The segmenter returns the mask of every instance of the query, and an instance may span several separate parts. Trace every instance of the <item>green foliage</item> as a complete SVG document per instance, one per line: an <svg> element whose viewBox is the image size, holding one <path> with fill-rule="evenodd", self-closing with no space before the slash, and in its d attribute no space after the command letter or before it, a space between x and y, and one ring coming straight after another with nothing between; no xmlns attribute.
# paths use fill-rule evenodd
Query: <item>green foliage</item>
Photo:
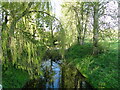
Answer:
<svg viewBox="0 0 120 90"><path fill-rule="evenodd" d="M11 67L8 68L7 71L4 72L3 70L2 75L3 77L2 78L3 88L22 88L27 81L28 81L30 77L27 72L16 68L11 66Z"/></svg>
<svg viewBox="0 0 120 90"><path fill-rule="evenodd" d="M50 2L29 2L31 3L23 2L4 2L0 3L2 8L2 23L3 21L2 30L2 48L3 54L2 58L3 70L3 87L22 87L27 79L28 75L33 78L37 78L37 76L44 74L40 70L42 60L51 58L52 59L60 59L60 58L64 59L64 55L67 62L68 62L76 66L84 76L86 76L90 83L96 88L100 87L115 88L119 86L117 82L118 75L117 74L118 69L117 68L117 45L117 31L106 29L107 30L99 30L98 24L99 19L95 16L100 16L104 14L104 9L106 5L102 4L98 5L100 3L98 2L81 2L65 3L62 7L63 16L61 21L55 17L51 15L53 10ZM97 10L98 11L92 9L97 6L102 8ZM93 53L95 49L98 53L98 55L94 56ZM93 21L93 30L89 28L89 27ZM79 40L80 44L74 44ZM98 48L96 48L93 50L93 46ZM96 15L93 14L99 11ZM110 42L116 42L114 43L108 43ZM65 49L70 48L67 50ZM19 70L22 69L23 71ZM90 43L93 42L93 44ZM85 46L84 44L85 41Z"/></svg>
<svg viewBox="0 0 120 90"><path fill-rule="evenodd" d="M86 56L87 55L91 55L92 53L92 44L86 44L82 46L81 46L78 44L71 46L67 51L65 56L67 57L65 58L71 58L68 56L72 56L71 59L80 58L82 58Z"/></svg>
<svg viewBox="0 0 120 90"><path fill-rule="evenodd" d="M118 61L117 56L118 58L117 48L114 48L119 44L117 43L110 43L111 47L107 48L104 48L105 44L104 44L103 43L99 44L104 46L99 46L100 49L104 51L105 52L101 52L99 55L95 56L91 54L92 47L89 45L85 45L81 46L79 45L75 45L68 49L68 51L66 53L66 61L76 66L80 71L87 79L95 88L117 88L119 87L118 82L118 63L117 63ZM84 51L81 50L84 48ZM107 44L105 45L109 45L110 44Z"/></svg>
<svg viewBox="0 0 120 90"><path fill-rule="evenodd" d="M12 88L16 87L22 87L24 83L25 84L23 79L27 79L26 76L24 78L24 71L27 71L31 78L37 78L38 75L42 75L42 73L40 70L41 61L44 59L45 53L47 49L53 47L53 43L52 39L55 39L52 36L50 31L52 31L50 28L52 23L56 20L55 19L51 14L50 16L51 10L51 3L45 2L36 3L30 2L31 3L9 2L3 3L5 2L1 3L3 19L2 32L2 48L3 54L2 58L3 70L5 73L3 73L5 79L3 79L3 86L12 87ZM23 71L23 77L20 73L20 69L24 70ZM13 79L12 74L15 75L15 81ZM50 29L47 33L46 28L49 29ZM41 12L37 12L37 10L41 10ZM10 77L11 76L10 80L6 80ZM34 11L35 9L35 12L31 12L29 11ZM13 81L15 82L11 83L11 81ZM15 84L12 84L15 83L16 86L13 85ZM57 24L57 28L59 27ZM14 73L18 73L18 74L14 74ZM20 82L20 86L18 84ZM22 85L21 83L22 81L23 83ZM18 83L17 82L16 80L18 80ZM20 74L20 78L19 75L19 73ZM6 20L7 18L7 22ZM41 26L42 24L42 28Z"/></svg>

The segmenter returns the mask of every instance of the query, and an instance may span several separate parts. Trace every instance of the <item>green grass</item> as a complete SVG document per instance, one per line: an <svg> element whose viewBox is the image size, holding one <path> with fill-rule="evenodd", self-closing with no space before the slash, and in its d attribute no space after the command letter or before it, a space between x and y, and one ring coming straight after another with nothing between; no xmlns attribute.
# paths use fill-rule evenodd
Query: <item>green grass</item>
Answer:
<svg viewBox="0 0 120 90"><path fill-rule="evenodd" d="M3 88L22 88L29 79L29 76L27 72L19 69L17 69L12 66L10 66L6 71L2 73L2 80Z"/></svg>
<svg viewBox="0 0 120 90"><path fill-rule="evenodd" d="M101 53L96 56L93 56L92 53L92 44L86 44L82 46L78 45L75 45L68 49L68 51L66 53L65 58L66 56L66 61L76 66L79 70L86 78L93 87L98 88L117 88L119 87L118 80L118 44L117 42L113 43L108 43L102 42L104 43L100 43L99 48L100 52Z"/></svg>

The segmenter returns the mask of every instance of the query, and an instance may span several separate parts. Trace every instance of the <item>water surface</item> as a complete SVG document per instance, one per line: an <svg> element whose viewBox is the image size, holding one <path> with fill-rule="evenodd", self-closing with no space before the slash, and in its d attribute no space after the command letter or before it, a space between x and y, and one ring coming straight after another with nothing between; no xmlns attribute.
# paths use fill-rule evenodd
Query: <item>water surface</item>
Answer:
<svg viewBox="0 0 120 90"><path fill-rule="evenodd" d="M29 82L28 81L24 87L25 88L85 88L89 90L92 90L92 88L90 84L86 82L85 78L74 66L70 66L64 63L60 60L55 62L55 61L48 60L43 62L42 61L41 69L39 69L43 71L43 76L40 76L40 78L31 80Z"/></svg>

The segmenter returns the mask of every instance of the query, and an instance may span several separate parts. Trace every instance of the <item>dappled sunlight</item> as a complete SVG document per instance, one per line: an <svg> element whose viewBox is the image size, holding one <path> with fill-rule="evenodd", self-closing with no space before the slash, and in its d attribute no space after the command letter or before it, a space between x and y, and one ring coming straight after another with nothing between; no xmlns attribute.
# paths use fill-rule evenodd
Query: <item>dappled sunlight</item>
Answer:
<svg viewBox="0 0 120 90"><path fill-rule="evenodd" d="M48 89L48 88L52 89L57 88L66 88L70 89L71 88L80 89L84 88L88 90L92 90L102 88L119 88L118 81L118 52L119 54L118 47L119 42L118 39L118 1L103 1L97 0L99 1L93 0L88 2L81 0L48 0L50 1L41 0L41 2L13 2L6 2L2 1L0 4L0 18L1 22L0 39L0 65L2 68L0 67L0 80L0 90L2 86L3 89L10 88L18 88L22 89L33 88L37 89L42 88Z"/></svg>

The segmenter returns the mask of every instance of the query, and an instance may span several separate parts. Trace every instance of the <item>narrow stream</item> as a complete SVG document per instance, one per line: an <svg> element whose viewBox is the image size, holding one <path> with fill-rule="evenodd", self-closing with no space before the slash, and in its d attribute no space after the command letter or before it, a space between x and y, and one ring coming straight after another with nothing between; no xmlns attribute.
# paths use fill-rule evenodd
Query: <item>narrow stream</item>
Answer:
<svg viewBox="0 0 120 90"><path fill-rule="evenodd" d="M41 70L43 71L43 75L45 76L40 76L40 78L36 80L37 79L31 80L29 82L28 81L24 87L25 88L86 88L88 90L93 90L93 89L90 84L86 82L84 76L81 75L81 74L75 67L66 65L61 62L60 60L55 62L53 60L51 63L51 60L47 60L49 61L44 61L41 66Z"/></svg>

